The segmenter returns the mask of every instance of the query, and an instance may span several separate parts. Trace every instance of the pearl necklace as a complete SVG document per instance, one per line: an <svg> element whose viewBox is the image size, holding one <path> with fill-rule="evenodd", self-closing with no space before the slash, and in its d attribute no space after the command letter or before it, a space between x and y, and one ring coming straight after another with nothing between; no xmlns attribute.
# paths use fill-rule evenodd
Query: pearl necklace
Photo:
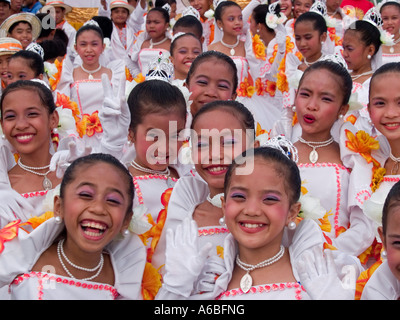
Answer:
<svg viewBox="0 0 400 320"><path fill-rule="evenodd" d="M98 68L97 68L94 70L87 70L87 69L83 67L83 64L80 66L83 71L89 74L88 78L89 80L93 80L95 78L91 75L99 71L102 67L102 66L103 65L99 64Z"/></svg>
<svg viewBox="0 0 400 320"><path fill-rule="evenodd" d="M237 40L235 44L231 45L226 43L221 39L220 41L222 45L226 47L231 49L230 51L230 55L233 56L235 55L235 49L238 45L240 40L238 36L237 39Z"/></svg>
<svg viewBox="0 0 400 320"><path fill-rule="evenodd" d="M97 277L100 273L101 272L104 265L104 259L103 254L101 254L100 261L98 265L96 267L92 268L87 268L79 266L71 262L65 254L63 248L64 239L62 239L58 242L57 249L58 258L64 270L71 278L75 279L75 278L67 268L62 260L61 256L73 267L80 270L88 272L93 272L97 270L98 270L96 274L90 277L85 278L80 280L88 281L93 279Z"/></svg>
<svg viewBox="0 0 400 320"><path fill-rule="evenodd" d="M393 175L396 174L399 168L400 162L400 157L398 158L396 158L390 151L390 156L389 154L390 159L394 161L395 163L395 164L391 170L391 174Z"/></svg>
<svg viewBox="0 0 400 320"><path fill-rule="evenodd" d="M220 208L222 208L222 205L221 196L225 195L222 193L220 193L211 198L209 193L207 196L207 201L211 203L214 206Z"/></svg>
<svg viewBox="0 0 400 320"><path fill-rule="evenodd" d="M371 71L369 71L362 73L358 75L351 75L351 77L353 81L363 76L374 74L373 73L372 69Z"/></svg>
<svg viewBox="0 0 400 320"><path fill-rule="evenodd" d="M306 59L305 57L303 61L309 68L309 66L314 64L321 60L324 56L325 55L320 55L322 56L315 61L313 62L308 62Z"/></svg>
<svg viewBox="0 0 400 320"><path fill-rule="evenodd" d="M395 45L400 42L400 36L398 39L394 41L392 45L390 45L390 49L389 50L392 55L394 52L394 45Z"/></svg>
<svg viewBox="0 0 400 320"><path fill-rule="evenodd" d="M167 176L167 184L168 188L172 188L174 185L174 181L171 179L170 174L170 170L168 166L167 166L165 170L159 171L160 170L155 170L148 168L144 167L140 165L134 160L133 159L130 163L131 166L137 170L147 173L151 174Z"/></svg>
<svg viewBox="0 0 400 320"><path fill-rule="evenodd" d="M154 41L151 39L150 40L150 44L149 48L152 49L154 48L152 47L163 43L167 40L168 40L168 37L166 37L160 41L156 42L152 42Z"/></svg>
<svg viewBox="0 0 400 320"><path fill-rule="evenodd" d="M245 271L246 271L246 273L241 279L240 283L240 287L244 293L247 293L250 289L252 285L253 281L252 277L250 276L250 272L258 268L262 268L271 265L276 262L280 260L283 256L285 251L285 247L281 244L279 252L274 256L263 261L255 265L247 264L241 261L238 254L236 257L236 263L239 267Z"/></svg>
<svg viewBox="0 0 400 320"><path fill-rule="evenodd" d="M310 162L314 164L315 163L318 161L318 153L316 150L316 148L324 147L330 145L334 140L332 136L328 140L320 142L312 142L304 140L302 137L299 137L299 141L302 143L306 144L313 149L310 153L309 156L309 158Z"/></svg>
<svg viewBox="0 0 400 320"><path fill-rule="evenodd" d="M50 172L52 170L49 170L45 173L41 173L34 170L41 170L48 169L50 166L50 164L46 166L40 167L30 167L23 164L22 165L21 158L19 158L17 162L17 163L21 168L22 169L26 171L34 174L39 176L43 176L44 178L43 182L42 183L43 188L46 190L52 189L52 185L51 181L47 176Z"/></svg>

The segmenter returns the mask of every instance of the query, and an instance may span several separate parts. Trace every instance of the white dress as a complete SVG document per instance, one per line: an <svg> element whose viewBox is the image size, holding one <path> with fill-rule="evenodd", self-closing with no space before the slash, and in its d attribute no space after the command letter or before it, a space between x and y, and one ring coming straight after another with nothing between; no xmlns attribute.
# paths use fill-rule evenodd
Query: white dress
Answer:
<svg viewBox="0 0 400 320"><path fill-rule="evenodd" d="M5 243L4 251L0 254L0 287L9 286L11 299L26 300L32 300L73 299L77 300L100 299L141 299L141 284L145 261L145 251L143 245L136 235L131 235L121 240L114 240L104 248L110 256L115 276L115 282L113 286L92 281L81 280L54 274L51 266L41 272L31 270L41 255L54 241L64 228L64 224L56 224L54 218L50 218L30 233L19 228L17 237L10 241Z"/></svg>
<svg viewBox="0 0 400 320"><path fill-rule="evenodd" d="M365 286L360 300L398 300L400 296L400 281L394 276L389 267L386 259L375 271Z"/></svg>

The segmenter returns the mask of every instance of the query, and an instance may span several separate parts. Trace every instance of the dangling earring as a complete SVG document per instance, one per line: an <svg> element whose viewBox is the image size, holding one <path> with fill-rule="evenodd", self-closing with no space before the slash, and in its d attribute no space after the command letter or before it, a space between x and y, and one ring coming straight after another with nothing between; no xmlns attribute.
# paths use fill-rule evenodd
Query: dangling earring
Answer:
<svg viewBox="0 0 400 320"><path fill-rule="evenodd" d="M62 218L59 216L55 216L54 220L56 224L61 224L62 222Z"/></svg>
<svg viewBox="0 0 400 320"><path fill-rule="evenodd" d="M288 223L288 228L289 230L293 230L296 229L296 223L293 221L292 221Z"/></svg>

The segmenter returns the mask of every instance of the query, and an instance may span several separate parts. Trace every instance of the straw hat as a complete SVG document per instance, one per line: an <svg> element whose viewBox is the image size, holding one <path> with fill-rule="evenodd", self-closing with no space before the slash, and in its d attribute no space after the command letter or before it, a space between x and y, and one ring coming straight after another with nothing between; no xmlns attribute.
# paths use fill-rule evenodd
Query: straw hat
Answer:
<svg viewBox="0 0 400 320"><path fill-rule="evenodd" d="M13 38L9 37L2 37L4 38L0 38L0 56L5 55L13 54L23 49L22 44L17 40Z"/></svg>
<svg viewBox="0 0 400 320"><path fill-rule="evenodd" d="M64 3L64 1L58 0L59 1L47 0L45 6L42 7L40 11L42 12L40 13L48 13L46 12L52 8L50 7L59 7L64 8L66 14L72 11L72 7Z"/></svg>
<svg viewBox="0 0 400 320"><path fill-rule="evenodd" d="M130 15L133 12L134 8L133 6L128 3L124 0L115 0L110 3L110 7L111 11L112 9L121 7L127 9L129 12Z"/></svg>
<svg viewBox="0 0 400 320"><path fill-rule="evenodd" d="M35 14L22 12L23 13L14 14L7 18L0 26L0 30L5 36L8 35L10 27L15 23L17 22L21 22L22 21L27 22L31 25L32 29L32 38L34 42L39 36L41 32L42 27L41 25L41 21L34 15Z"/></svg>

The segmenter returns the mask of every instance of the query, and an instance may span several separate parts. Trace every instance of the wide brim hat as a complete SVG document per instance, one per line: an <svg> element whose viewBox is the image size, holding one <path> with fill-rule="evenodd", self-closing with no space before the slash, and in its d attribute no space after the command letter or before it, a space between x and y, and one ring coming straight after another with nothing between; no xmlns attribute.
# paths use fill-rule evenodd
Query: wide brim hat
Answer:
<svg viewBox="0 0 400 320"><path fill-rule="evenodd" d="M47 1L45 5L40 9L41 13L47 13L53 7L60 7L64 8L66 14L72 11L72 7L64 3L64 1L57 0L59 1Z"/></svg>
<svg viewBox="0 0 400 320"><path fill-rule="evenodd" d="M129 12L130 15L133 12L134 8L134 7L125 1L121 0L115 0L110 3L110 10L121 7L127 9Z"/></svg>
<svg viewBox="0 0 400 320"><path fill-rule="evenodd" d="M3 36L7 36L9 32L10 27L14 24L18 22L27 22L31 25L32 29L32 40L35 41L39 36L41 32L42 28L40 19L33 14L31 13L27 13L23 12L23 13L14 14L7 18L0 26L0 30L3 34Z"/></svg>
<svg viewBox="0 0 400 320"><path fill-rule="evenodd" d="M9 37L4 37L0 38L0 56L7 55L11 55L21 50L23 50L22 44L16 39Z"/></svg>

